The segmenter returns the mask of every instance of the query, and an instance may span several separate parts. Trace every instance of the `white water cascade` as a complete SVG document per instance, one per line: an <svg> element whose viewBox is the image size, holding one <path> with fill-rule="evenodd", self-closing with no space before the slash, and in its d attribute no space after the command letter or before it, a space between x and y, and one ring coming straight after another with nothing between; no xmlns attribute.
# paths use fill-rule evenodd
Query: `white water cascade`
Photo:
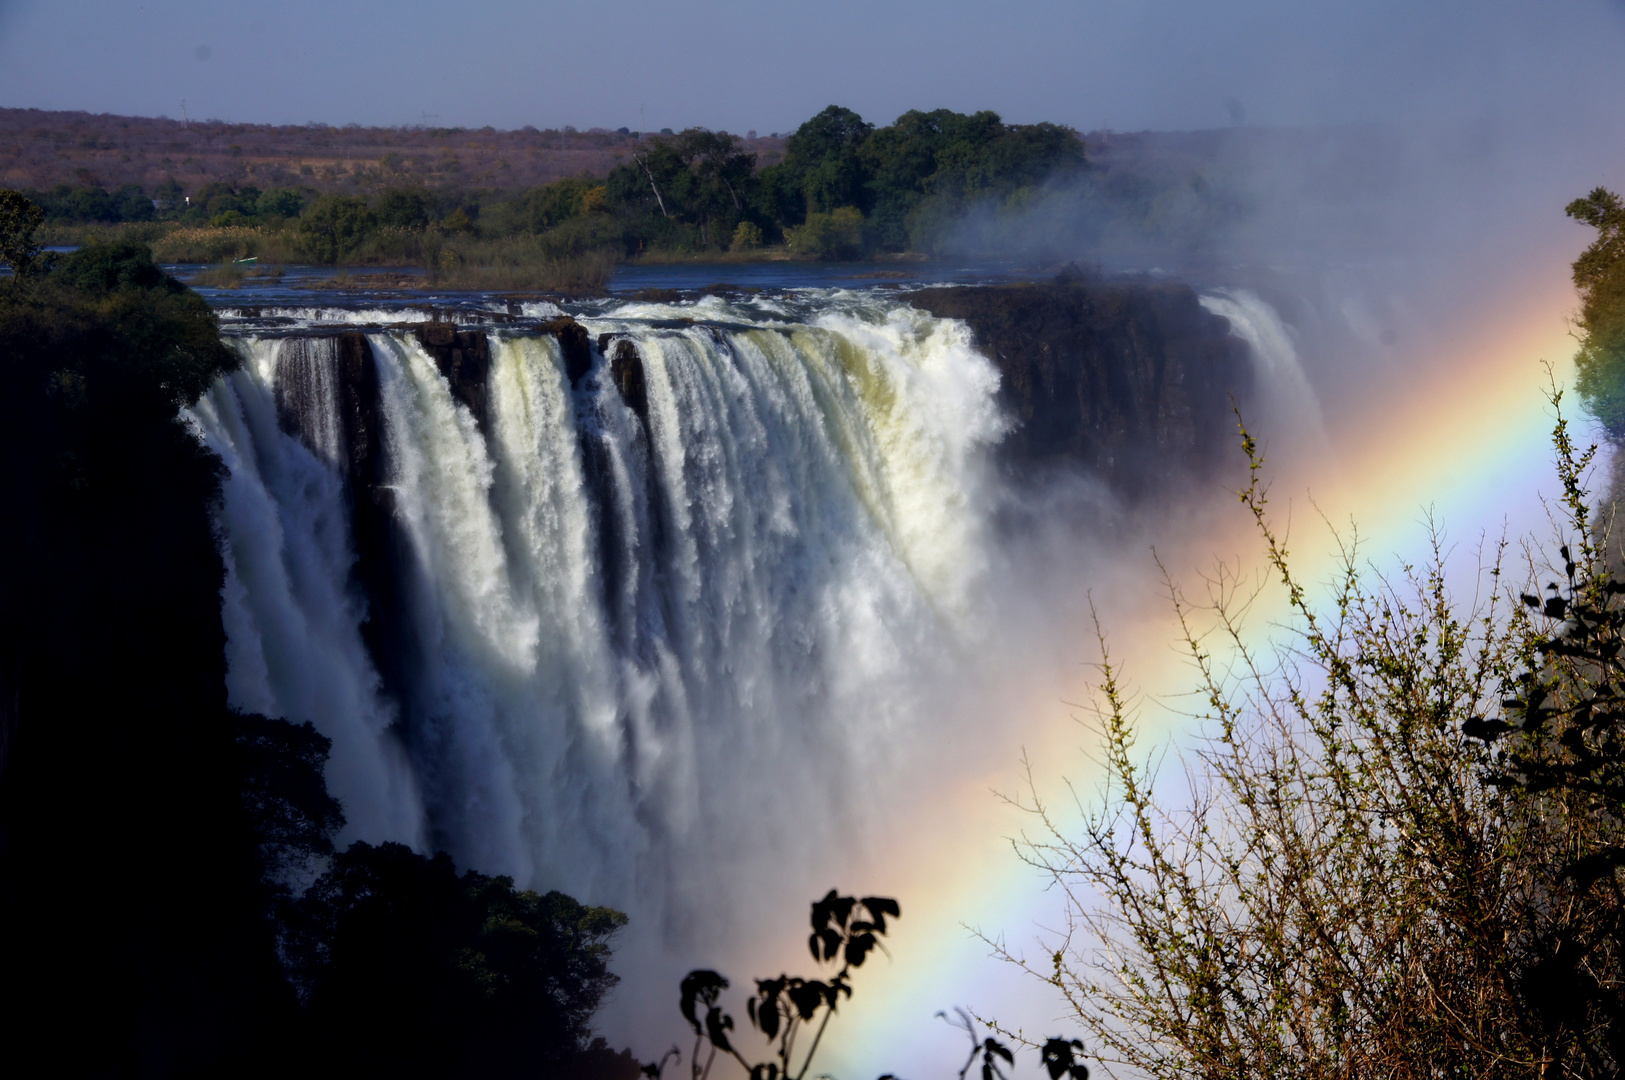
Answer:
<svg viewBox="0 0 1625 1080"><path fill-rule="evenodd" d="M1327 433L1319 401L1299 359L1292 332L1273 307L1249 290L1234 289L1205 294L1199 299L1204 308L1229 320L1233 334L1249 345L1264 427L1301 451L1326 451Z"/></svg>
<svg viewBox="0 0 1625 1080"><path fill-rule="evenodd" d="M461 865L649 914L679 933L702 916L710 876L693 867L764 868L814 852L833 833L854 832L889 768L932 734L931 720L953 673L976 648L978 581L987 566L983 449L1000 436L996 370L971 348L964 328L889 302L838 296L803 322L763 305L708 308L711 324L674 324L697 311L627 306L582 322L590 334L632 340L641 359L647 407L630 408L599 349L573 386L557 338L533 331L489 327L485 408L476 414L411 331L368 333L383 451L383 484L399 550L400 639L413 643L390 686L366 647L367 617L380 609L359 584L337 337L240 337L244 367L215 386L192 415L230 470L220 521L229 574L224 596L233 705L314 725L334 741L328 780L349 816L347 837L448 849Z"/></svg>

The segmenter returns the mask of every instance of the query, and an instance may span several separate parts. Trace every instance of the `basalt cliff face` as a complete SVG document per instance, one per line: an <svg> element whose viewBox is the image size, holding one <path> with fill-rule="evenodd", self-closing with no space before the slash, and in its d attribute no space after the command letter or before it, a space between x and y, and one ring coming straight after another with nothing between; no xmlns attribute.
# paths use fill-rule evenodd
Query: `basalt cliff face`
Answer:
<svg viewBox="0 0 1625 1080"><path fill-rule="evenodd" d="M1001 371L1000 399L1016 426L1003 440L1001 454L1005 471L1014 478L1077 464L1099 475L1114 492L1132 501L1190 481L1219 474L1235 461L1235 422L1230 401L1244 402L1252 389L1252 373L1246 345L1231 335L1228 322L1204 309L1190 286L1173 283L1075 283L922 289L907 295L908 302L939 317L960 319L970 326L978 346Z"/></svg>

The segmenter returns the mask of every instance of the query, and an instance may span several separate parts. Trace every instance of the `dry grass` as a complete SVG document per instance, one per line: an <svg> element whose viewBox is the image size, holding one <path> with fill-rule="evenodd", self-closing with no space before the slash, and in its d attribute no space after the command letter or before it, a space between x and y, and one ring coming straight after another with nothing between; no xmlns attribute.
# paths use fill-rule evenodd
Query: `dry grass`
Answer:
<svg viewBox="0 0 1625 1080"><path fill-rule="evenodd" d="M152 242L155 259L162 263L193 263L218 264L249 257L257 257L271 262L288 263L301 261L291 233L246 226L222 227L179 227Z"/></svg>
<svg viewBox="0 0 1625 1080"><path fill-rule="evenodd" d="M605 291L614 266L614 258L606 252L594 251L571 255L547 256L529 260L482 265L457 259L446 259L447 249L430 280L439 288L484 291L535 291L597 294Z"/></svg>
<svg viewBox="0 0 1625 1080"><path fill-rule="evenodd" d="M463 290L563 292L592 294L603 293L618 258L596 236L526 235L492 238L385 227L374 231L340 263L347 267L422 266L427 272L427 281L439 288ZM245 278L263 276L266 271L237 265L236 260L254 257L266 264L301 264L309 261L293 228L275 229L261 226L193 227L164 223L56 227L45 234L46 243L75 245L131 239L151 245L156 261L167 264L199 264L209 267L190 277L190 283L211 288L239 288Z"/></svg>
<svg viewBox="0 0 1625 1080"><path fill-rule="evenodd" d="M280 279L283 275L282 267L250 267L235 263L224 263L200 271L189 276L186 280L186 284L195 287L236 289L241 287L245 280L265 278Z"/></svg>

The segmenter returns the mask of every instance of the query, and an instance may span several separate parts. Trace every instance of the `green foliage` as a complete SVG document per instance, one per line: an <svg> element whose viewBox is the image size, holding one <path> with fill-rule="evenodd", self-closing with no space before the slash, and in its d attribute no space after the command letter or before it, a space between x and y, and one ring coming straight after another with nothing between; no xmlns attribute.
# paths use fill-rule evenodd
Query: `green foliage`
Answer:
<svg viewBox="0 0 1625 1080"><path fill-rule="evenodd" d="M303 210L306 203L306 197L302 192L289 188L277 188L262 192L255 201L254 207L256 215L262 218L283 219L297 217Z"/></svg>
<svg viewBox="0 0 1625 1080"><path fill-rule="evenodd" d="M173 178L147 192L133 184L111 192L93 183L62 185L34 197L51 227L50 243L78 243L85 234L105 237L120 226L152 225L154 230L132 233L166 256L183 253L188 261L214 263L252 253L266 259L354 265L416 262L437 271L429 255L443 250L427 235L499 241L591 226L598 257L754 250L805 229L800 247L815 258L857 258L871 250L933 250L972 209L1023 207L1041 185L1084 162L1082 144L1071 130L1051 124L1005 125L995 113L912 112L879 129L848 109L830 105L789 137L785 161L761 171L735 135L695 128L630 142L631 156L602 178L572 177L511 193L443 187L384 187L366 195L284 187L265 189L233 181L211 180L188 195ZM391 153L354 185L401 182L407 160ZM865 222L861 241L851 240L843 211L853 208Z"/></svg>
<svg viewBox="0 0 1625 1080"><path fill-rule="evenodd" d="M791 189L799 191L806 201L800 213L807 214L832 211L839 207L856 205L865 202L866 171L860 157L861 149L875 128L851 110L831 105L801 126L788 141L785 161L781 167Z"/></svg>
<svg viewBox="0 0 1625 1080"><path fill-rule="evenodd" d="M429 226L434 203L427 192L415 189L397 188L387 190L378 197L374 209L377 220L380 225L414 231L421 231Z"/></svg>
<svg viewBox="0 0 1625 1080"><path fill-rule="evenodd" d="M828 213L816 212L808 214L803 224L788 231L787 246L796 254L818 259L852 260L861 257L866 248L865 224L862 213L855 207L845 206Z"/></svg>
<svg viewBox="0 0 1625 1080"><path fill-rule="evenodd" d="M299 934L293 946L295 968L317 1035L319 1053L344 1075L370 1074L409 1077L554 1075L590 1045L590 1017L617 978L607 970L610 937L627 922L625 916L607 908L583 906L566 895L515 890L511 879L467 872L459 876L445 853L428 860L400 844L353 844L295 905Z"/></svg>
<svg viewBox="0 0 1625 1080"><path fill-rule="evenodd" d="M40 257L41 248L34 238L44 218L40 208L14 189L0 189L0 262L10 266L17 277L27 277Z"/></svg>
<svg viewBox="0 0 1625 1080"><path fill-rule="evenodd" d="M0 531L0 697L6 701L0 863L0 969L6 973L7 1060L43 1062L59 1075L178 1074L270 1050L263 1037L288 1004L262 920L253 843L239 797L237 758L225 698L220 593L224 577L210 510L220 496L221 465L178 420L178 408L237 360L222 344L208 307L127 251L81 253L62 267L0 284L0 496L17 526ZM95 886L67 886L84 880L94 866Z"/></svg>
<svg viewBox="0 0 1625 1080"><path fill-rule="evenodd" d="M799 225L807 214L828 213L842 206L854 206L870 217L872 238L885 250L928 249L972 206L984 202L1003 205L1025 189L1084 165L1083 145L1072 130L1052 124L1005 125L996 113L957 114L949 110L909 111L888 127L874 129L848 110L832 106L796 131L783 164L762 172L764 195L784 226Z"/></svg>
<svg viewBox="0 0 1625 1080"><path fill-rule="evenodd" d="M256 838L262 881L281 897L291 896L290 881L299 873L309 871L317 860L333 854L332 837L345 825L340 802L327 791L323 772L332 741L319 734L308 721L298 725L257 715L235 717L235 739L239 754L242 798Z"/></svg>
<svg viewBox="0 0 1625 1080"><path fill-rule="evenodd" d="M306 257L313 262L332 265L355 253L376 229L379 222L364 200L358 197L330 193L318 197L299 219L298 232L301 248Z"/></svg>
<svg viewBox="0 0 1625 1080"><path fill-rule="evenodd" d="M679 249L717 249L728 245L739 223L752 214L754 155L742 150L736 136L696 128L668 137L653 140L634 152L632 161L613 170L605 181L605 206L625 223L625 243L630 252L658 246Z"/></svg>
<svg viewBox="0 0 1625 1080"><path fill-rule="evenodd" d="M152 260L150 249L129 240L110 243L92 243L73 253L57 270L57 279L90 296L104 298L118 291L136 289L147 290L158 289L172 293L181 291L181 287L166 275Z"/></svg>
<svg viewBox="0 0 1625 1080"><path fill-rule="evenodd" d="M508 211L515 229L536 233L543 233L567 222L603 210L605 195L604 185L592 179L569 178L527 190L512 201Z"/></svg>
<svg viewBox="0 0 1625 1080"><path fill-rule="evenodd" d="M1543 885L1537 903L1545 917L1516 945L1514 974L1530 1015L1548 1043L1547 1053L1582 1075L1616 1075L1625 1060L1625 823L1625 582L1608 569L1607 531L1594 543L1582 479L1593 452L1577 453L1560 418L1556 434L1565 513L1578 540L1559 548L1560 565L1550 568L1563 580L1520 595L1530 629L1521 642L1520 663L1506 680L1500 715L1472 716L1462 724L1464 733L1498 750L1485 779L1506 792L1513 804L1537 808L1540 839L1557 823L1569 825L1549 857L1557 874ZM1618 200L1595 200L1615 217L1598 223L1606 240L1618 240Z"/></svg>
<svg viewBox="0 0 1625 1080"><path fill-rule="evenodd" d="M236 366L236 359L220 342L216 321L203 299L163 273L145 245L127 241L109 244L92 243L67 256L45 282L57 291L64 285L96 305L96 315L117 325L119 342L130 351L122 364L116 356L106 358L115 365L105 376L135 395L158 393L169 408L191 405L221 373Z"/></svg>
<svg viewBox="0 0 1625 1080"><path fill-rule="evenodd" d="M764 233L760 226L750 221L741 221L736 228L730 244L730 250L737 251L750 251L761 247L764 242Z"/></svg>
<svg viewBox="0 0 1625 1080"><path fill-rule="evenodd" d="M1577 324L1581 344L1576 356L1577 388L1586 407L1601 423L1612 442L1625 442L1625 205L1616 193L1599 187L1584 198L1575 200L1566 207L1567 215L1598 230L1598 237L1573 264L1573 278L1583 301Z"/></svg>
<svg viewBox="0 0 1625 1080"><path fill-rule="evenodd" d="M633 1076L637 1065L589 1036L590 1017L611 985L608 943L625 916L553 893L539 895L394 845L332 848L344 814L322 779L330 742L310 726L227 711L220 593L225 575L213 523L225 471L178 415L237 361L204 302L164 274L137 243L89 244L56 267L0 283L0 450L13 467L0 471L0 497L25 526L0 531L0 759L5 779L0 805L0 968L7 979L8 1059L46 1061L60 1075L283 1075L508 1076ZM42 884L80 880L89 864L106 880L85 890Z"/></svg>

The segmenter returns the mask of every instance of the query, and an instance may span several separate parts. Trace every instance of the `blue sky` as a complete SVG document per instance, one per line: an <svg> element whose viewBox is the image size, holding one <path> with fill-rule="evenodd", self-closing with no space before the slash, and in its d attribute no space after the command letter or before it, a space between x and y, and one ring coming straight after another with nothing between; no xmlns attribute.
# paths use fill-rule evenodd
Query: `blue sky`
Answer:
<svg viewBox="0 0 1625 1080"><path fill-rule="evenodd" d="M968 0L762 3L611 0L594 4L527 3L516 0L207 2L203 0L0 0L0 105L179 116L183 98L190 116L240 121L408 124L430 119L463 126L608 126L786 130L833 101L883 123L909 108L995 109L1011 121L1055 120L1085 129L1199 128L1228 125L1237 116L1256 124L1497 117L1507 112L1561 115L1565 100L1617 90L1625 47L1625 4L1618 0L1554 0L1550 3L1305 0L1055 0L993 4Z"/></svg>

